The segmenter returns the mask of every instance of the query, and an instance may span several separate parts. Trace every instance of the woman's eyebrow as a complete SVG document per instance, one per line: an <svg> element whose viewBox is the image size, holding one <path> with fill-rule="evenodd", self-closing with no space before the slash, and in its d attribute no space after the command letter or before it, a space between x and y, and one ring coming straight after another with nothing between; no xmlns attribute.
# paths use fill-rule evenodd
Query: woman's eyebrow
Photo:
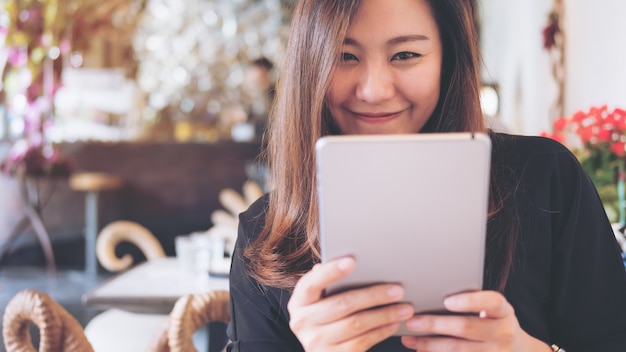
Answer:
<svg viewBox="0 0 626 352"><path fill-rule="evenodd" d="M404 35L406 36L401 36L393 38L388 41L389 44L398 44L407 42L422 41L426 41L430 40L430 38L424 35ZM344 45L350 45L357 46L359 45L358 41L357 41L352 38L346 37L344 40Z"/></svg>
<svg viewBox="0 0 626 352"><path fill-rule="evenodd" d="M357 41L351 38L347 37L344 40L344 45L350 45L357 46L359 45Z"/></svg>
<svg viewBox="0 0 626 352"><path fill-rule="evenodd" d="M424 35L405 35L407 36L402 36L394 38L390 40L389 39L389 44L396 44L415 41L427 41L431 39Z"/></svg>

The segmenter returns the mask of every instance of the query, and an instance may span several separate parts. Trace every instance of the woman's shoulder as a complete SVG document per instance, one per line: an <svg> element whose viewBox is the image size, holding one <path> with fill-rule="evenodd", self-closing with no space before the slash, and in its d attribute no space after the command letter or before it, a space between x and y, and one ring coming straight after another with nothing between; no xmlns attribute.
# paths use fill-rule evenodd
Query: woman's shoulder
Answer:
<svg viewBox="0 0 626 352"><path fill-rule="evenodd" d="M494 150L504 152L512 152L525 154L542 153L563 153L570 154L569 149L559 142L553 139L541 136L518 135L502 133L491 133L491 139L494 146Z"/></svg>
<svg viewBox="0 0 626 352"><path fill-rule="evenodd" d="M240 232L240 235L246 236L246 242L253 242L259 235L264 225L269 202L269 193L266 193L250 205L247 210L246 210L239 215Z"/></svg>
<svg viewBox="0 0 626 352"><path fill-rule="evenodd" d="M520 166L525 169L533 165L546 170L556 168L578 169L580 166L578 160L570 150L558 141L546 137L538 136L519 135L499 133L491 133L491 137L493 153L493 164L497 164L513 166Z"/></svg>
<svg viewBox="0 0 626 352"><path fill-rule="evenodd" d="M250 204L250 206L245 211L240 214L240 218L245 219L259 218L261 215L263 218L268 207L269 199L269 193L266 193Z"/></svg>

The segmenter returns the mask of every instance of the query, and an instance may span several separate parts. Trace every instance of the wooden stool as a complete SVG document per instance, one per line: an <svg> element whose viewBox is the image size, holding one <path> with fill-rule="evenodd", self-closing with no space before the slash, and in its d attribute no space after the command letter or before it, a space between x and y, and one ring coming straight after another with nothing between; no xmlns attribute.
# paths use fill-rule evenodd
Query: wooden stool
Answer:
<svg viewBox="0 0 626 352"><path fill-rule="evenodd" d="M78 172L71 176L69 182L70 186L73 190L86 192L85 205L85 272L94 276L97 272L96 249L96 238L98 230L98 199L100 191L113 190L121 188L123 184L123 180L118 176L111 174L99 172Z"/></svg>

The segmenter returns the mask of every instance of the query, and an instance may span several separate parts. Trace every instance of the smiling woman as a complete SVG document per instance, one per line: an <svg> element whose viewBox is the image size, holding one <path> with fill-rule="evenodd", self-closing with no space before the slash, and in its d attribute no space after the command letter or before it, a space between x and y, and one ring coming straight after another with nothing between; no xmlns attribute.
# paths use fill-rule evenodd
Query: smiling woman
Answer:
<svg viewBox="0 0 626 352"><path fill-rule="evenodd" d="M558 345L570 352L626 349L626 277L613 232L594 187L576 159L564 146L546 138L500 134L486 129L480 108L478 72L479 68L474 0L301 0L295 10L288 46L269 126L267 152L274 189L241 214L239 232L233 256L230 279L231 295L230 351L404 351L493 350L514 352L531 351L549 352ZM448 296L443 303L451 315L436 315L418 311L404 300L404 287L393 283L384 283L328 295L325 289L353 272L363 258L343 258L320 264L320 224L314 143L321 137L332 134L442 133L461 131L489 133L492 149L487 236L483 290ZM397 258L402 271L438 270L420 257ZM444 223L428 235L446 238L448 227ZM412 209L416 218L432 217L432 209ZM379 239L352 233L374 243L389 238L382 232ZM412 336L396 336L402 323ZM427 182L416 176L414 183ZM418 285L433 285L426 280Z"/></svg>
<svg viewBox="0 0 626 352"><path fill-rule="evenodd" d="M427 3L415 0L415 6L409 6L403 1L389 2L383 9L375 2L369 1L362 4L352 19L352 23L345 38L339 65L335 68L328 93L328 106L339 131L343 133L414 133L420 131L434 111L439 100L442 59L442 44L438 27ZM370 28L380 28L372 34Z"/></svg>

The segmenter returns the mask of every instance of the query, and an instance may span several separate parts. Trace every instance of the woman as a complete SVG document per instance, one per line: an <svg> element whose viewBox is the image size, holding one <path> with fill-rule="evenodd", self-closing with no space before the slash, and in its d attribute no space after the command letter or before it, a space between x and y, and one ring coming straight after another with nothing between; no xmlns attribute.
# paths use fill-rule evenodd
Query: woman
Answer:
<svg viewBox="0 0 626 352"><path fill-rule="evenodd" d="M355 134L484 131L478 96L478 51L473 0L300 0L294 15L291 35L269 129L267 153L276 189L251 206L240 218L240 231L231 270L231 300L232 320L229 326L230 351L546 351L626 351L626 277L615 239L596 192L573 155L553 140L491 133L493 150L484 291L455 295L445 301L446 309L460 313L471 312L480 314L440 316L415 314L411 306L401 303L403 292L401 286L384 284L323 298L324 287L348 274L359 264L349 257L320 265L315 177L314 142L321 136L329 134ZM413 332L432 337L391 337L403 320Z"/></svg>

